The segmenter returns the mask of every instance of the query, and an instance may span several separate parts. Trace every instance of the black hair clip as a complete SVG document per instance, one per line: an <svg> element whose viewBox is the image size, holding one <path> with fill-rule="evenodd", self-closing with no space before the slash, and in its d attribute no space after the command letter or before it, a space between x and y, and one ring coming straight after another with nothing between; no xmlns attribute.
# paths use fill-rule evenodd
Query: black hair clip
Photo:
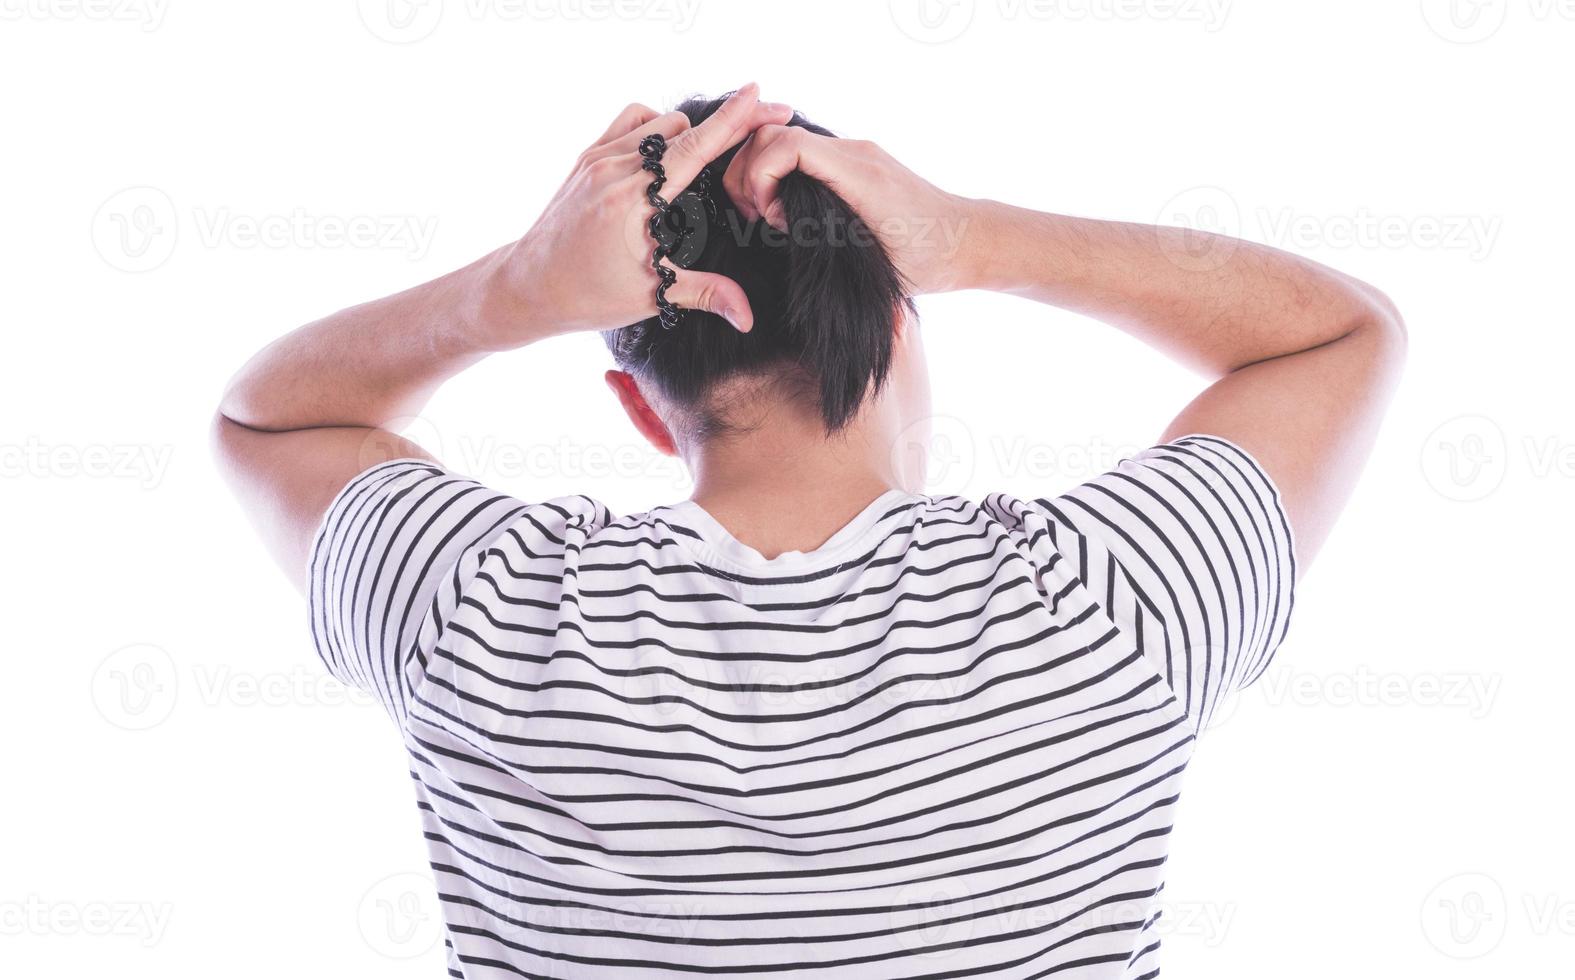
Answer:
<svg viewBox="0 0 1575 980"><path fill-rule="evenodd" d="M643 169L653 174L653 179L646 192L647 200L656 211L648 222L648 230L655 243L651 264L660 279L655 295L662 327L670 330L681 322L684 310L666 299L666 292L677 278L673 269L662 264L664 257L679 268L688 268L705 248L707 225L721 222L710 188L712 177L709 167L703 168L696 180L696 189L683 192L672 202L665 201L659 193L667 178L661 160L666 148L666 140L659 134L650 134L639 143Z"/></svg>
<svg viewBox="0 0 1575 980"><path fill-rule="evenodd" d="M659 193L666 180L665 170L660 162L666 149L666 139L659 134L650 134L639 143L639 152L642 158L642 169L653 174L653 179L646 192L647 200L656 211L648 223L648 230L656 242L651 263L660 281L656 291L656 301L662 326L670 330L681 321L683 310L666 299L667 289L676 281L676 272L662 264L662 260L670 255L670 246L663 241L659 231L666 223L671 206Z"/></svg>

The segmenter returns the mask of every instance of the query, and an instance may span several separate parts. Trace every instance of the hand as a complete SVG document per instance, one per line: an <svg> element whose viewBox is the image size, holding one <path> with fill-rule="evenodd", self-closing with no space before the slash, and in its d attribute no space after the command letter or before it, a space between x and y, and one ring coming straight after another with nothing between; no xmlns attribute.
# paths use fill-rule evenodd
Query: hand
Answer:
<svg viewBox="0 0 1575 980"><path fill-rule="evenodd" d="M699 174L702 167L763 125L787 121L790 107L759 102L757 85L744 85L714 114L693 129L682 112L657 113L637 103L623 110L597 142L580 155L570 176L526 235L503 257L503 278L516 314L497 318L509 324L493 346L509 347L548 335L622 327L656 314L655 292L659 280L650 263L654 243L646 229L652 210L645 194L653 176L642 169L638 146L645 136L659 132L668 142L662 161L668 180L660 194L670 201ZM666 295L677 305L716 313L744 332L751 328L754 318L745 294L736 282L717 274L677 269L677 279Z"/></svg>
<svg viewBox="0 0 1575 980"><path fill-rule="evenodd" d="M801 128L768 123L755 130L735 156L723 178L723 188L747 221L758 217L790 235L777 191L781 178L797 170L825 183L845 201L875 234L915 293L932 293L972 287L976 260L965 246L984 237L970 226L983 217L975 202L944 192L909 170L873 143L822 136Z"/></svg>

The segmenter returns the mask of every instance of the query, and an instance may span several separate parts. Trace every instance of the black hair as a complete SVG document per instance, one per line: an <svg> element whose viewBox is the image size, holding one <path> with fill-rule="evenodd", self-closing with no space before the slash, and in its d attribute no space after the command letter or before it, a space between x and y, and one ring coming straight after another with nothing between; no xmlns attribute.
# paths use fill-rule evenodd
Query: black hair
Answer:
<svg viewBox="0 0 1575 980"><path fill-rule="evenodd" d="M705 408L707 396L717 383L738 374L754 374L813 386L828 434L845 427L867 398L885 384L893 356L895 319L900 308L913 309L904 280L872 230L826 185L797 170L781 179L778 191L788 228L783 232L760 220L746 223L722 189L722 177L737 148L711 162L708 193L716 204L716 220L694 232L706 240L688 268L722 274L740 283L755 314L752 331L742 335L717 315L690 308L675 329L663 329L657 316L602 334L620 367L655 385L665 398L683 409ZM692 98L675 107L697 125L713 114L726 100ZM703 437L723 428L722 420L703 410L692 429ZM788 124L829 138L836 135L795 113ZM669 184L664 197L674 201L681 190Z"/></svg>

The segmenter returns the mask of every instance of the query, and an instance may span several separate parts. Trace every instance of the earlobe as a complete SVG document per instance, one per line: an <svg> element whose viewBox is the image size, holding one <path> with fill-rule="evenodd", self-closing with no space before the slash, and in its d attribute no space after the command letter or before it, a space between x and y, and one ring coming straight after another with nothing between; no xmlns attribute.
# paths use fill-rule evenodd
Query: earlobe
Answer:
<svg viewBox="0 0 1575 980"><path fill-rule="evenodd" d="M669 430L645 398L633 376L627 372L616 370L608 370L603 377L613 391L630 420L638 430L657 451L670 456L678 455L676 444Z"/></svg>
<svg viewBox="0 0 1575 980"><path fill-rule="evenodd" d="M916 327L916 320L907 302L898 302L894 312L894 328L893 332L896 339L900 341L907 339L908 333Z"/></svg>

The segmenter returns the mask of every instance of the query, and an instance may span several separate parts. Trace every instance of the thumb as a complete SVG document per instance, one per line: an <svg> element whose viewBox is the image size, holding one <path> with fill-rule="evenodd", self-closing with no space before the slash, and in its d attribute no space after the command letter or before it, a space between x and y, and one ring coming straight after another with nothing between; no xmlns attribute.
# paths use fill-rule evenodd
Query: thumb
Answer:
<svg viewBox="0 0 1575 980"><path fill-rule="evenodd" d="M748 333L753 327L752 311L743 289L733 280L716 273L676 269L677 279L667 292L667 299L681 307L706 311L723 318L741 332Z"/></svg>

